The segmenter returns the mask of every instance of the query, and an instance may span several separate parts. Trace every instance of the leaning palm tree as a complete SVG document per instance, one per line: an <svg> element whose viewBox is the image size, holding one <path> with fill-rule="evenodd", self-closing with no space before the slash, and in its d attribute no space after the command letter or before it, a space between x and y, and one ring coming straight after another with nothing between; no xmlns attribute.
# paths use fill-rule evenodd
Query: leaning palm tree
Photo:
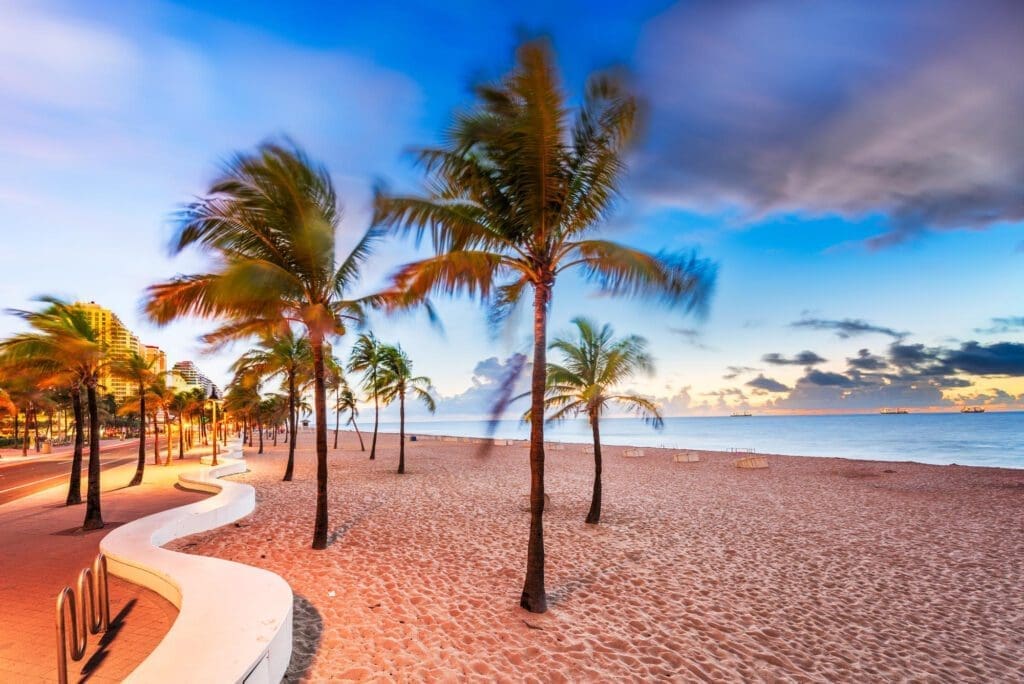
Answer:
<svg viewBox="0 0 1024 684"><path fill-rule="evenodd" d="M283 481L292 481L294 470L294 459L296 443L296 425L301 387L306 370L312 365L312 352L309 338L303 334L297 334L290 325L277 325L274 330L261 336L257 347L242 355L232 367L233 373L255 375L262 380L280 376L286 388L289 404L289 452Z"/></svg>
<svg viewBox="0 0 1024 684"><path fill-rule="evenodd" d="M136 351L125 357L112 361L110 368L112 374L134 384L139 402L140 433L138 451L138 458L136 471L128 486L133 486L142 484L145 466L146 430L146 406L145 402L146 390L157 378L157 374L154 369L155 359L147 359Z"/></svg>
<svg viewBox="0 0 1024 684"><path fill-rule="evenodd" d="M73 400L81 388L85 387L89 429L88 483L83 530L102 529L100 473L100 433L98 396L99 378L107 363L105 347L82 310L69 303L53 297L45 297L40 300L47 305L40 311L12 311L28 323L32 331L14 335L3 342L5 362L23 370L31 369L40 374L39 384L63 385L71 387ZM73 461L68 503L78 503L74 499L80 500L81 447L83 423L81 415L76 415L76 445L78 464Z"/></svg>
<svg viewBox="0 0 1024 684"><path fill-rule="evenodd" d="M401 234L413 233L418 242L428 232L436 255L401 267L395 276L393 291L408 305L433 293L476 295L488 305L492 325L502 322L528 293L532 294L533 316L532 415L542 416L546 377L547 321L556 280L575 269L607 295L644 295L688 310L704 306L714 280L714 265L689 254L652 253L590 236L613 208L638 108L636 99L615 76L598 74L590 78L579 109L572 113L547 42L534 41L518 48L516 67L499 82L479 87L476 107L457 116L441 147L421 150L419 156L429 178L425 196L393 196L377 193L374 223ZM544 421L533 420L530 438L530 525L526 574L520 604L529 611L545 612L543 519Z"/></svg>
<svg viewBox="0 0 1024 684"><path fill-rule="evenodd" d="M405 413L406 399L408 395L420 400L432 414L436 409L436 403L430 392L431 380L425 376L412 376L412 363L408 356L400 346L382 345L380 349L381 362L377 382L376 393L386 405L397 399L399 403L400 426L399 459L398 474L405 474Z"/></svg>
<svg viewBox="0 0 1024 684"><path fill-rule="evenodd" d="M365 452L365 445L360 431L356 422L359 413L356 395L348 384L344 383L337 395L336 410L339 414L346 411L349 415L348 424L352 425L356 433L360 446L360 450Z"/></svg>
<svg viewBox="0 0 1024 684"><path fill-rule="evenodd" d="M213 257L216 264L211 272L178 277L149 287L146 309L152 319L162 325L187 314L222 321L222 325L202 338L214 346L238 339L264 335L280 327L281 321L303 326L309 338L312 353L316 423L317 489L313 549L325 549L328 539L325 344L330 337L344 335L349 324L363 322L366 305L381 303L382 297L351 298L351 292L381 230L371 229L356 240L351 252L339 261L336 249L341 210L329 173L324 167L313 164L294 146L266 143L254 153L236 155L203 197L183 209L172 248L176 253L195 245Z"/></svg>
<svg viewBox="0 0 1024 684"><path fill-rule="evenodd" d="M592 428L595 474L590 508L586 518L587 523L596 524L600 521L602 494L601 482L602 461L599 420L610 404L616 404L638 415L656 428L662 428L663 420L656 404L649 399L633 394L615 394L614 388L640 372L650 374L654 372L653 359L647 351L647 340L634 334L615 340L612 326L605 324L599 328L593 321L580 317L572 320L577 330L576 338L556 337L548 348L560 351L562 356L561 363L549 363L547 367L547 388L544 405L548 412L547 422L559 421L571 416L585 415Z"/></svg>
<svg viewBox="0 0 1024 684"><path fill-rule="evenodd" d="M374 401L374 425L369 460L375 460L379 423L379 413L380 403L377 388L377 379L381 369L381 344L372 333L361 333L352 348L348 365L348 372L363 372L363 388Z"/></svg>

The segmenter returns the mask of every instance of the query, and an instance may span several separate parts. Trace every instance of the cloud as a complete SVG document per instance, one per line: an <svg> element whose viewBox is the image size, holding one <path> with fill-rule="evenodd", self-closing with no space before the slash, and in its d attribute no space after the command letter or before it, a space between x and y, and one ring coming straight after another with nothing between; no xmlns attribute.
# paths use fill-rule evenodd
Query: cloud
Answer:
<svg viewBox="0 0 1024 684"><path fill-rule="evenodd" d="M814 352L806 350L797 354L790 359L778 353L770 353L763 355L762 360L766 363L774 365L791 365L812 366L827 362L827 360Z"/></svg>
<svg viewBox="0 0 1024 684"><path fill-rule="evenodd" d="M801 381L814 385L820 386L853 387L857 385L857 381L843 374L839 373L816 370L809 370Z"/></svg>
<svg viewBox="0 0 1024 684"><path fill-rule="evenodd" d="M505 358L492 357L479 361L474 367L469 387L463 391L454 395L435 397L437 401L436 417L447 419L484 419L490 417L490 412L499 396L503 384L512 372L517 369L521 370L512 388L511 396L516 396L529 391L530 371L532 364L518 365L516 356ZM411 419L422 419L431 417L430 413L420 404L410 401L407 405L407 416ZM528 406L528 401L514 402L506 411L504 419L518 419ZM397 419L397 404L381 411L390 419Z"/></svg>
<svg viewBox="0 0 1024 684"><path fill-rule="evenodd" d="M685 342L692 347L706 350L711 348L702 342L702 331L691 328L686 328L670 327L669 331L682 337Z"/></svg>
<svg viewBox="0 0 1024 684"><path fill-rule="evenodd" d="M888 367L888 363L884 358L874 355L866 348L863 348L858 351L858 356L847 359L848 366L853 369L871 371L880 370Z"/></svg>
<svg viewBox="0 0 1024 684"><path fill-rule="evenodd" d="M790 327L827 331L833 331L839 337L843 339L870 333L877 333L899 339L906 337L909 333L897 331L889 327L875 325L861 319L847 319L835 320L815 318L804 318L790 324Z"/></svg>
<svg viewBox="0 0 1024 684"><path fill-rule="evenodd" d="M721 377L727 380L734 379L742 375L761 371L758 368L746 366L727 366L727 373Z"/></svg>
<svg viewBox="0 0 1024 684"><path fill-rule="evenodd" d="M789 391L791 388L784 384L778 381L761 374L744 384L748 386L758 389L764 390L768 392L776 393Z"/></svg>
<svg viewBox="0 0 1024 684"><path fill-rule="evenodd" d="M1002 342L986 345L973 341L963 343L959 349L944 352L943 359L949 366L967 374L978 375L1024 376L1024 343Z"/></svg>
<svg viewBox="0 0 1024 684"><path fill-rule="evenodd" d="M897 4L842 0L824 3L783 0L769 3L696 1L677 4L648 24L638 56L641 81L652 103L648 142L638 163L640 188L655 202L705 210L743 210L749 218L777 214L883 218L885 231L867 242L875 248L896 244L927 231L982 227L1024 219L1024 136L1020 135L1020 112L1024 110L1024 4L1016 0L909 0Z"/></svg>
<svg viewBox="0 0 1024 684"><path fill-rule="evenodd" d="M1024 330L1024 316L1015 316L1011 317L996 317L991 319L991 325L986 328L976 328L975 332L982 334L998 334L1017 331Z"/></svg>

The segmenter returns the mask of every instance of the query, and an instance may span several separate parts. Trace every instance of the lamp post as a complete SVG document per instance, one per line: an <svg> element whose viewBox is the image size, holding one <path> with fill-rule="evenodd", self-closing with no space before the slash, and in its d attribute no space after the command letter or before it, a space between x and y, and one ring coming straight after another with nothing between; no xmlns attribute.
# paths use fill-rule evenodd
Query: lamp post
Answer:
<svg viewBox="0 0 1024 684"><path fill-rule="evenodd" d="M218 466L218 425L217 408L221 400L217 393L216 387L213 387L207 400L210 404L212 409L213 437L212 443L213 447L212 455L211 466Z"/></svg>

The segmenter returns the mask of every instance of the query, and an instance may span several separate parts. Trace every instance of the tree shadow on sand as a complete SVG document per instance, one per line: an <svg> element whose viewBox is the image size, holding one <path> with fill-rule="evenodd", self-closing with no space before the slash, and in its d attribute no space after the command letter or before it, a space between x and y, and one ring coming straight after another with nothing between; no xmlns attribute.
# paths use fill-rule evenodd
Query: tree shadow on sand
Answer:
<svg viewBox="0 0 1024 684"><path fill-rule="evenodd" d="M298 594L293 594L293 637L292 656L282 681L293 682L308 679L314 661L320 645L323 628L323 622L320 614L310 601Z"/></svg>

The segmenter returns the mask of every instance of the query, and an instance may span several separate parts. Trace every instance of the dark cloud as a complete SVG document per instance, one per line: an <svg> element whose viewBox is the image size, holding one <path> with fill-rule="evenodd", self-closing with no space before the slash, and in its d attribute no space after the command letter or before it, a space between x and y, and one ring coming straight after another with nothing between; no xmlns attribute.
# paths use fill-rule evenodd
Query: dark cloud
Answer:
<svg viewBox="0 0 1024 684"><path fill-rule="evenodd" d="M702 342L702 334L699 330L691 328L686 328L670 327L669 330L682 338L686 344L699 349L709 349L709 347Z"/></svg>
<svg viewBox="0 0 1024 684"><path fill-rule="evenodd" d="M982 334L998 334L1017 331L1024 330L1024 316L1016 316L1012 317L997 317L991 319L991 325L986 328L976 328L975 332Z"/></svg>
<svg viewBox="0 0 1024 684"><path fill-rule="evenodd" d="M959 349L945 352L944 357L945 363L961 372L974 375L1024 376L1024 343L1002 342L986 345L971 341L962 344Z"/></svg>
<svg viewBox="0 0 1024 684"><path fill-rule="evenodd" d="M894 365L900 367L918 367L924 364L937 361L939 357L939 350L926 348L925 345L919 343L911 344L905 344L895 343L889 346L889 361Z"/></svg>
<svg viewBox="0 0 1024 684"><path fill-rule="evenodd" d="M853 387L860 384L857 380L840 373L831 372L816 370L809 370L801 380L801 382L819 386Z"/></svg>
<svg viewBox="0 0 1024 684"><path fill-rule="evenodd" d="M728 366L727 369L728 372L724 375L722 377L727 380L735 379L741 375L743 375L760 371L760 369L747 366Z"/></svg>
<svg viewBox="0 0 1024 684"><path fill-rule="evenodd" d="M762 356L762 361L772 365L789 365L812 366L824 363L828 360L820 356L813 351L805 350L790 358L777 353L769 353Z"/></svg>
<svg viewBox="0 0 1024 684"><path fill-rule="evenodd" d="M768 392L776 393L789 391L791 388L784 384L774 379L765 376L762 374L757 377L747 382L746 385L757 389L764 390Z"/></svg>
<svg viewBox="0 0 1024 684"><path fill-rule="evenodd" d="M1024 97L1024 3L1017 0L906 0L896 3L837 0L818 2L783 0L766 3L697 0L677 4L649 24L638 57L641 80L652 103L648 140L637 180L650 198L663 203L705 209L741 207L752 217L775 213L885 218L887 232L868 241L874 248L898 243L927 230L979 228L1024 218L1024 138L1020 128Z"/></svg>
<svg viewBox="0 0 1024 684"><path fill-rule="evenodd" d="M889 327L875 325L860 319L847 319L835 320L815 318L804 318L790 324L791 327L835 332L837 336L844 339L870 333L876 333L889 336L899 340L909 333L897 331Z"/></svg>
<svg viewBox="0 0 1024 684"><path fill-rule="evenodd" d="M874 355L867 348L863 348L858 351L858 356L847 359L848 366L852 369L864 371L872 371L881 370L889 366L884 358Z"/></svg>

